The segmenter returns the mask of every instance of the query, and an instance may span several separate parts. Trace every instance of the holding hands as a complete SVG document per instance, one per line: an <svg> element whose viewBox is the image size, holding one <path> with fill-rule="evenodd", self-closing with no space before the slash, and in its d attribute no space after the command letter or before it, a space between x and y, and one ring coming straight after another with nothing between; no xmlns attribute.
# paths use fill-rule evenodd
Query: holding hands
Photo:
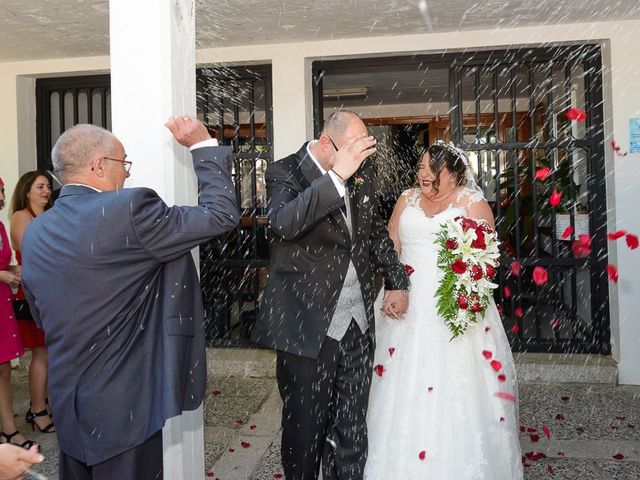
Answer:
<svg viewBox="0 0 640 480"><path fill-rule="evenodd" d="M355 138L345 144L338 149L334 157L334 163L332 169L344 182L354 174L366 158L376 153L376 139L372 136L367 136L363 135Z"/></svg>
<svg viewBox="0 0 640 480"><path fill-rule="evenodd" d="M408 306L409 299L408 294L405 290L394 290L392 291L385 291L383 301L382 312L389 317L396 319L403 319Z"/></svg>

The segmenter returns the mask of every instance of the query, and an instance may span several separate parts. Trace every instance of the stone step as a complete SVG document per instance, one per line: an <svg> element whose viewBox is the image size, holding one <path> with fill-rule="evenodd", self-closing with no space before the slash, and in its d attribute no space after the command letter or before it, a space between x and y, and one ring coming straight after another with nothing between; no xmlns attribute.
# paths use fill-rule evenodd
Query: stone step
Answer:
<svg viewBox="0 0 640 480"><path fill-rule="evenodd" d="M584 354L560 354L538 353L515 353L515 357L518 379L520 383L542 382L549 383L583 383L616 385L618 376L617 362L608 356Z"/></svg>
<svg viewBox="0 0 640 480"><path fill-rule="evenodd" d="M571 354L523 353L515 353L515 359L517 368L518 378L521 383L538 382L561 383L586 383L615 385L617 381L617 364L612 358L598 355ZM217 376L256 377L275 377L275 352L271 350L252 348L209 348L207 352L208 369L209 375Z"/></svg>

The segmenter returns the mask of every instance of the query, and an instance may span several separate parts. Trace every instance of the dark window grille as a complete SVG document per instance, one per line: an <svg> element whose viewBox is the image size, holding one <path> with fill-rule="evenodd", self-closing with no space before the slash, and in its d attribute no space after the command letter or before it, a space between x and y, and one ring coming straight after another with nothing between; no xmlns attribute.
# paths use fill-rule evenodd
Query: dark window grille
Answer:
<svg viewBox="0 0 640 480"><path fill-rule="evenodd" d="M51 155L51 149L60 135L67 129L79 123L89 123L111 130L110 75L96 75L92 76L49 78L36 80L36 124L37 146L37 164L39 169L52 170Z"/></svg>
<svg viewBox="0 0 640 480"><path fill-rule="evenodd" d="M273 160L271 80L271 66L230 68L202 68L197 71L197 104L198 114L213 135L226 144L231 144L234 149L233 175L242 216L239 227L229 234L201 246L201 280L205 310L205 327L208 344L212 346L244 346L250 344L249 340L258 312L260 297L265 286L269 262L267 237L266 196L264 176L267 164Z"/></svg>

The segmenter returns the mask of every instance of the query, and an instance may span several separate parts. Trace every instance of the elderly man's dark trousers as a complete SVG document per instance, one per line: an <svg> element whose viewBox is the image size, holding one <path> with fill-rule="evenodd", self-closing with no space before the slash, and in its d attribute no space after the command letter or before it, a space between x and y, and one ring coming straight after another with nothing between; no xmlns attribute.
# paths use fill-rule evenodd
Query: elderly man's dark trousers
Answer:
<svg viewBox="0 0 640 480"><path fill-rule="evenodd" d="M96 465L90 466L67 455L60 451L59 458L59 480L163 480L163 453L162 430L160 430L143 443L114 457Z"/></svg>

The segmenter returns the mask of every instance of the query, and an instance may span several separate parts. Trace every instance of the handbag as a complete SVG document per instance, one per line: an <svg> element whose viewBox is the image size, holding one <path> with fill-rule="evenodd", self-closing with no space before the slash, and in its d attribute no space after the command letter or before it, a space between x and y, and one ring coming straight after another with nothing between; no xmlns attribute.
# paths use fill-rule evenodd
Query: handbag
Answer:
<svg viewBox="0 0 640 480"><path fill-rule="evenodd" d="M16 319L19 320L34 321L30 311L29 306L27 301L23 299L19 300L13 300L13 306L15 314Z"/></svg>

